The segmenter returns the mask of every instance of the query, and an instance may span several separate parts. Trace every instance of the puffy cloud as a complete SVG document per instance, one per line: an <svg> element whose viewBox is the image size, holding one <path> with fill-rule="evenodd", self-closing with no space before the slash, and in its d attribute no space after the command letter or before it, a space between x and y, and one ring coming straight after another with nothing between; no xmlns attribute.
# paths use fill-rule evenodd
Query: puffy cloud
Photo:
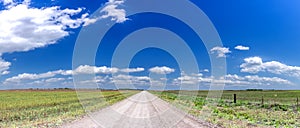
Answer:
<svg viewBox="0 0 300 128"><path fill-rule="evenodd" d="M83 65L73 70L59 70L51 71L43 73L23 73L6 79L3 83L5 85L49 85L52 83L60 83L57 85L71 85L72 79L70 75L75 74L90 74L95 73L96 75L94 79L90 80L84 80L81 82L85 84L92 83L96 83L104 85L113 83L125 85L126 84L145 85L149 85L151 84L159 86L164 85L166 83L174 85L184 84L188 84L192 85L199 84L208 85L213 82L216 83L224 83L228 85L244 86L259 85L293 85L293 83L288 80L277 77L263 77L255 75L240 76L235 74L233 75L229 74L223 77L219 78L210 77L206 77L201 73L197 73L187 74L181 71L181 76L177 78L169 80L165 78L157 78L153 79L148 76L136 76L123 74L121 73L128 72L143 71L143 68L128 68L122 69L103 66L98 67L96 66ZM163 66L165 67L153 67L148 71L160 74L167 74L175 71L176 70ZM261 61L252 61L248 61L256 64ZM115 73L117 75L110 75Z"/></svg>
<svg viewBox="0 0 300 128"><path fill-rule="evenodd" d="M182 73L180 77L174 79L173 82L176 84L180 84L178 83L185 84L191 84L206 83L210 83L212 80L212 78L208 77L206 78L202 76L204 75L200 73L198 74L193 74L187 75L189 74Z"/></svg>
<svg viewBox="0 0 300 128"><path fill-rule="evenodd" d="M171 73L175 71L176 70L165 66L160 67L156 66L157 67L150 68L149 71L153 73L162 74L167 74Z"/></svg>
<svg viewBox="0 0 300 128"><path fill-rule="evenodd" d="M15 83L15 85L24 85L22 86L26 85L24 86L28 85L32 86L43 87L47 86L49 87L53 86L57 87L64 86L70 86L72 85L72 81L68 79L64 78L51 78L47 79L40 79L32 81L26 81L28 82L23 81L22 83Z"/></svg>
<svg viewBox="0 0 300 128"><path fill-rule="evenodd" d="M13 0L0 0L0 5L2 3L6 8L10 8L16 5L18 3ZM31 1L27 0L23 2L25 3L24 4Z"/></svg>
<svg viewBox="0 0 300 128"><path fill-rule="evenodd" d="M72 9L61 9L57 6L40 8L36 8L30 7L25 4L19 4L6 10L1 10L0 13L0 49L0 53L6 53L22 51L26 51L56 43L60 39L64 37L69 35L68 28L77 28L81 26L84 22L89 20L87 12L80 16L79 13L81 13L83 9L82 8ZM81 17L77 18L70 18L75 15Z"/></svg>
<svg viewBox="0 0 300 128"><path fill-rule="evenodd" d="M244 63L240 65L241 71L242 72L256 73L263 70L263 66L262 66L263 64L262 59L259 57L248 57L250 58L245 58L244 61Z"/></svg>
<svg viewBox="0 0 300 128"><path fill-rule="evenodd" d="M201 70L204 72L209 72L209 69L203 69L205 70Z"/></svg>
<svg viewBox="0 0 300 128"><path fill-rule="evenodd" d="M11 65L11 63L9 62L7 62L1 59L1 55L0 57L0 76L3 75L7 74L10 72L8 70Z"/></svg>
<svg viewBox="0 0 300 128"><path fill-rule="evenodd" d="M262 62L264 61L259 57L250 57L244 59L244 63L240 65L241 69L241 72L255 73L262 72L268 72L276 74L281 74L289 76L298 77L300 77L300 67L295 66L291 66L281 63L277 61Z"/></svg>
<svg viewBox="0 0 300 128"><path fill-rule="evenodd" d="M276 77L263 77L255 75L240 76L235 74L233 75L229 74L224 77L217 79L213 77L206 77L201 73L189 74L181 73L181 76L177 78L171 80L172 82L167 84L177 85L182 84L196 85L194 84L208 85L213 82L216 83L224 83L227 85L243 86L260 85L293 85L293 83L285 79L280 78ZM124 85L128 84L141 85L148 85L152 84L158 86L164 85L169 81L165 78L160 78L152 79L148 76L136 76L120 74L115 75L111 76L107 74L109 73L116 72L111 70L113 68L104 67L106 66L100 67L87 66L84 68L80 68L75 73L84 73L84 74L93 72L97 68L102 68L106 70L96 70L99 74L95 76L95 78L91 80L86 80L80 81L85 84L96 83L104 85L115 83L116 84ZM6 79L3 83L3 85L51 85L51 83L58 83L58 85L72 85L72 79L69 75L73 74L72 70L57 70L55 71L50 71L45 73L35 74L25 73L14 76ZM85 68L86 72L82 72Z"/></svg>
<svg viewBox="0 0 300 128"><path fill-rule="evenodd" d="M281 78L275 77L261 77L256 75L252 75L242 76L244 77L240 76L239 76L235 74L234 75L228 74L230 75L226 75L226 80L232 81L232 83L244 83L249 85L253 84L258 85L266 85L279 84L288 85L292 85L293 83L287 80Z"/></svg>
<svg viewBox="0 0 300 128"><path fill-rule="evenodd" d="M227 56L225 55L232 52L228 49L230 48L222 47L220 47L218 46L213 48L209 51L213 54L217 54L217 56L218 58L225 57Z"/></svg>
<svg viewBox="0 0 300 128"><path fill-rule="evenodd" d="M86 65L83 65L79 66L79 67L75 69L74 73L81 74L93 74L91 73L100 74L109 74L116 73L120 70L117 68L112 68L104 66L99 67Z"/></svg>
<svg viewBox="0 0 300 128"><path fill-rule="evenodd" d="M99 74L111 74L119 72L137 72L142 71L145 69L143 68L128 68L124 69L112 68L104 66L97 67L97 66L82 65L73 70L62 70L48 71L50 72L35 74L37 73L25 73L19 74L16 76L11 77L6 79L3 83L5 84L12 83L18 83L30 80L37 80L37 81L41 79L48 79L50 80L44 80L43 82L58 80L56 79L50 79L52 78L58 75L69 76L75 74L94 74L92 73ZM142 76L138 77L134 77L135 81L136 80L149 80L148 77ZM133 77L131 76L130 77L131 80Z"/></svg>
<svg viewBox="0 0 300 128"><path fill-rule="evenodd" d="M46 79L45 82L48 83L52 83L64 81L67 79L64 78L48 78L50 79Z"/></svg>
<svg viewBox="0 0 300 128"><path fill-rule="evenodd" d="M99 12L104 13L106 13L100 17L103 18L111 18L111 21L116 21L117 23L121 23L129 19L127 18L126 17L126 11L123 9L119 9L118 6L124 3L124 0L110 0L106 3L105 4L104 8Z"/></svg>
<svg viewBox="0 0 300 128"><path fill-rule="evenodd" d="M38 48L57 43L57 41L69 35L68 29L74 29L79 27L82 25L87 25L95 22L95 19L88 18L88 13L80 14L83 12L83 8L71 9L62 9L58 6L38 8L30 7L30 0L17 1L11 0L0 0L0 5L1 3L7 8L0 11L0 54L7 53L26 51L32 50ZM6 74L10 63L3 61L0 57L0 64L1 62L0 70L0 74ZM73 18L77 16L79 18Z"/></svg>
<svg viewBox="0 0 300 128"><path fill-rule="evenodd" d="M48 78L54 77L54 76L59 74L63 75L67 75L65 73L67 72L62 70L58 70L56 71L51 71L44 73L37 74L33 73L23 73L16 76L11 77L6 79L4 82L5 83L15 83L22 82L24 80L35 80L39 79Z"/></svg>
<svg viewBox="0 0 300 128"><path fill-rule="evenodd" d="M98 18L87 18L83 19L84 23L83 26L87 26L96 22L100 19Z"/></svg>
<svg viewBox="0 0 300 128"><path fill-rule="evenodd" d="M239 76L235 74L233 75L229 74L222 78L218 79L216 79L212 77L204 77L201 75L197 75L193 74L189 75L185 74L173 80L173 83L176 84L189 84L193 85L198 84L208 84L212 82L217 83L223 83L229 85L237 85L241 86L245 85L249 86L254 85L271 85L275 84L286 85L293 85L293 83L287 80L281 78L275 77L261 77L256 75L250 76L252 75L244 76Z"/></svg>
<svg viewBox="0 0 300 128"><path fill-rule="evenodd" d="M249 50L250 48L245 46L239 45L235 47L235 49L245 51Z"/></svg>
<svg viewBox="0 0 300 128"><path fill-rule="evenodd" d="M136 68L131 68L121 69L122 72L130 73L131 72L141 72L145 70L144 68L138 68L140 67Z"/></svg>
<svg viewBox="0 0 300 128"><path fill-rule="evenodd" d="M4 6L15 3L12 1L14 0L0 0L0 3L3 3L3 5L6 5Z"/></svg>
<svg viewBox="0 0 300 128"><path fill-rule="evenodd" d="M112 77L110 82L112 83L121 84L131 84L129 83L133 84L144 85L149 84L150 78L151 77L145 76L138 76L126 75L120 74Z"/></svg>
<svg viewBox="0 0 300 128"><path fill-rule="evenodd" d="M138 76L134 78L137 80L142 80L146 81L150 80L150 77L146 76Z"/></svg>
<svg viewBox="0 0 300 128"><path fill-rule="evenodd" d="M123 72L127 73L134 72L140 72L146 70L143 68L139 68L141 67L135 68L128 68L122 69L111 67L101 66L101 67L86 65L82 65L80 66L74 70L74 73L81 74L93 74L91 73L100 74L111 74L119 72Z"/></svg>
<svg viewBox="0 0 300 128"><path fill-rule="evenodd" d="M108 76L110 75L102 76L95 76L95 78L91 80L84 80L79 82L82 84L94 84L96 83L102 85L108 85L114 83L112 84L121 85L126 85L126 86L131 84L136 85L150 85L150 77L146 76L134 76L130 75L118 74L119 75Z"/></svg>
<svg viewBox="0 0 300 128"><path fill-rule="evenodd" d="M79 74L94 74L92 73L99 74L111 74L119 72L135 72L142 71L145 69L143 68L128 68L124 69L112 68L104 66L97 67L97 66L82 65L73 70L62 70L48 71L50 72L35 74L37 73L25 73L19 74L16 76L11 77L6 79L4 82L5 83L13 83L20 82L26 80L36 80L40 79L51 78L57 75L70 76L68 75ZM146 79L148 78L142 77L135 77L138 79Z"/></svg>

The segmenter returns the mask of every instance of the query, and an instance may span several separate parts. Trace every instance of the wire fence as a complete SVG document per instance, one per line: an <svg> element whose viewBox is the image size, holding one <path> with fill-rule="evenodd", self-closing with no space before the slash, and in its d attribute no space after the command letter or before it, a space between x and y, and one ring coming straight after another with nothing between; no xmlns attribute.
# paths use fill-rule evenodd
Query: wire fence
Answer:
<svg viewBox="0 0 300 128"><path fill-rule="evenodd" d="M300 91L298 90L283 90L263 91L251 91L239 90L235 90L233 91L223 91L222 94L221 98L216 96L217 97L210 96L210 99L217 100L226 101L226 103L232 104L237 103L235 104L252 105L260 105L281 106L287 106L295 108L299 108L300 106L299 100L300 96ZM175 90L171 91L162 91L165 93L172 94L174 99L177 97L183 96L187 98L191 96L196 97L194 96L207 100L208 91L184 91Z"/></svg>
<svg viewBox="0 0 300 128"><path fill-rule="evenodd" d="M239 95L235 94L230 95L232 96L228 95L223 96L219 99L222 101L225 101L226 103L235 104L240 104L242 103L244 105L261 105L278 106L286 106L292 108L299 108L300 106L299 101L299 97L290 97L286 98L276 97L271 98L271 97L258 96L252 97L243 96L242 94ZM208 96L204 95L198 95L197 97L205 98ZM213 96L212 98L214 98Z"/></svg>

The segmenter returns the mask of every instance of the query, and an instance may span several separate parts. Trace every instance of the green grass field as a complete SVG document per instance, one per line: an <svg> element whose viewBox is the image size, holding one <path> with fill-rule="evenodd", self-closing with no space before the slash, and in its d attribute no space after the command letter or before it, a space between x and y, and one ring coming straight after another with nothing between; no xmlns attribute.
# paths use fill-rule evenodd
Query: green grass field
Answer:
<svg viewBox="0 0 300 128"><path fill-rule="evenodd" d="M206 120L224 127L238 127L236 128L245 127L289 127L293 128L296 127L300 127L300 109L296 101L297 97L300 97L300 91L224 91L221 99L218 100L214 99L205 99L209 91L200 91L196 92L186 91L180 91L180 95L178 91L166 91L162 92L158 91L151 91L152 93L186 111L191 114L195 116L200 118L202 116L200 111L203 109L209 110L210 115ZM237 94L237 103L233 103L233 94ZM218 103L215 105L206 105L208 102L213 103L211 102Z"/></svg>
<svg viewBox="0 0 300 128"><path fill-rule="evenodd" d="M221 100L211 99L206 99L208 91L199 91L195 92L187 91L181 91L179 96L178 91L150 91L150 92L171 103L197 117L202 117L200 110L205 109L210 110L210 115L207 121L226 127L300 127L300 109L296 103L296 98L300 96L300 91L224 91ZM76 92L72 90L15 90L13 91L0 91L0 127L54 127L58 126L64 122L69 122L86 114L85 110L92 111L98 110L106 106L113 104L140 91L98 91L86 90L80 92L81 96L81 103L79 102ZM218 104L214 106L207 106L205 105L210 102L215 102ZM233 103L233 94L237 94L237 103ZM86 107L84 110L81 104L82 102ZM198 95L190 95L195 93ZM262 105L262 97L264 101Z"/></svg>
<svg viewBox="0 0 300 128"><path fill-rule="evenodd" d="M59 125L64 122L71 121L86 114L85 110L92 111L97 110L104 107L122 100L132 95L137 93L139 91L128 91L124 90L119 92L119 91L91 91L86 90L81 92L82 96L81 97L81 102L87 106L84 110L78 99L76 92L72 90L16 90L12 91L0 91L0 128L5 127L54 127Z"/></svg>

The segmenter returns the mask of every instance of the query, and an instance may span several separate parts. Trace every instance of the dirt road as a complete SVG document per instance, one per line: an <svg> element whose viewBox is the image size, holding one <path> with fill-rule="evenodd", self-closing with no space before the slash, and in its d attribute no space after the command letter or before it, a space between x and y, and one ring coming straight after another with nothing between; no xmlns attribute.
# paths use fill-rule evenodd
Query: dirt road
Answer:
<svg viewBox="0 0 300 128"><path fill-rule="evenodd" d="M196 120L193 118L180 111L168 103L164 101L150 93L146 91L143 91L122 101L111 106L94 113L90 114L90 115L76 121L64 125L61 127L80 128L93 128L97 127L110 128L163 128L176 127L185 128L212 127L216 127L204 121Z"/></svg>

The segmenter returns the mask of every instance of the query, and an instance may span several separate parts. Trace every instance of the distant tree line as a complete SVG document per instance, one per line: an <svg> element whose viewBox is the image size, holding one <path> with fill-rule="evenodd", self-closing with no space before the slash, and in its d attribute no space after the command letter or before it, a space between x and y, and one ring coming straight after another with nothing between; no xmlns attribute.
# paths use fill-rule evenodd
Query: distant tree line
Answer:
<svg viewBox="0 0 300 128"><path fill-rule="evenodd" d="M246 91L263 91L263 89L246 89Z"/></svg>

